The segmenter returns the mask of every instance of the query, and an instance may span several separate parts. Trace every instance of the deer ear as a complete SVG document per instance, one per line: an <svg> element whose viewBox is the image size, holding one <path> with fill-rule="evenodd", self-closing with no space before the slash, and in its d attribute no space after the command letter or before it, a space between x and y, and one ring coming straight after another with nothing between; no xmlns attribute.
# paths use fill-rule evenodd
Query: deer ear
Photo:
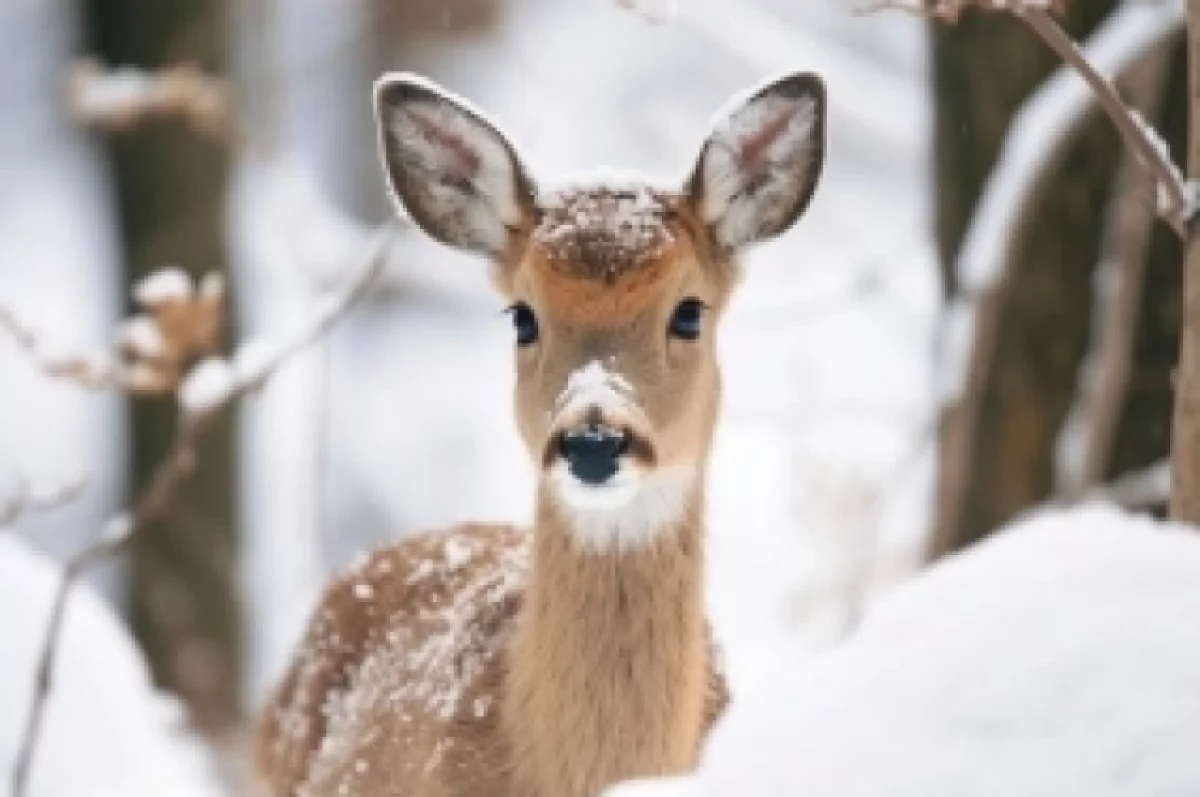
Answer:
<svg viewBox="0 0 1200 797"><path fill-rule="evenodd" d="M824 83L816 74L798 73L779 78L746 95L735 97L720 114L702 149L685 191L701 219L709 225L719 244L734 249L774 237L788 229L805 209L813 194L824 162L826 99Z"/></svg>
<svg viewBox="0 0 1200 797"><path fill-rule="evenodd" d="M382 160L393 198L424 231L442 243L497 258L503 254L513 232L522 226L533 205L533 186L512 144L483 114L466 102L421 77L405 73L391 73L377 80L374 91L375 111Z"/></svg>

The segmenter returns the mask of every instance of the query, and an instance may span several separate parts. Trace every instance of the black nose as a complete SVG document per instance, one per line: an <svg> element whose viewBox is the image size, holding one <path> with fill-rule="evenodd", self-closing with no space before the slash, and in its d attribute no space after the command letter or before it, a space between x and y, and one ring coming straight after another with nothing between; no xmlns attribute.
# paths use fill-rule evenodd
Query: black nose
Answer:
<svg viewBox="0 0 1200 797"><path fill-rule="evenodd" d="M562 455L567 461L570 472L582 482L592 485L600 485L616 473L619 467L619 457L626 452L629 446L630 437L628 433L610 427L600 426L588 426L569 431L561 437L559 448Z"/></svg>

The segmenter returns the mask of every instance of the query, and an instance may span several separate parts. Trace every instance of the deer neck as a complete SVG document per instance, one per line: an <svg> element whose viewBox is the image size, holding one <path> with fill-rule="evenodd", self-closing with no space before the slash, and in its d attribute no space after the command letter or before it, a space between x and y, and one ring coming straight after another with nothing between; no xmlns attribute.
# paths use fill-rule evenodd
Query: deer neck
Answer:
<svg viewBox="0 0 1200 797"><path fill-rule="evenodd" d="M531 794L586 797L613 782L629 778L686 771L693 766L702 733L708 662L703 602L703 477L698 474L686 491L680 510L657 519L660 527L638 536L642 544L604 553L582 543L572 520L545 487L539 493L533 539L533 561L522 620L511 653L506 696L515 777Z"/></svg>

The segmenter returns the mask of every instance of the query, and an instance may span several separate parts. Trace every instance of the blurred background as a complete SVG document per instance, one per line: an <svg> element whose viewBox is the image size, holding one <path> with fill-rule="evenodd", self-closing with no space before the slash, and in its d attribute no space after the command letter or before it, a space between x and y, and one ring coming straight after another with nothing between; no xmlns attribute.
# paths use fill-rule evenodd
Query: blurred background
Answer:
<svg viewBox="0 0 1200 797"><path fill-rule="evenodd" d="M894 13L857 15L848 0L679 0L679 7L636 0L7 0L0 9L0 100L0 306L56 346L112 352L128 338L134 286L163 268L224 276L227 301L221 347L301 323L357 265L371 233L392 216L376 159L369 89L377 74L394 68L424 73L490 112L546 175L603 165L681 176L697 152L712 113L733 93L783 70L812 69L827 78L831 104L827 166L814 203L792 233L753 252L721 337L725 400L711 476L711 611L736 695L772 667L791 667L845 635L869 600L939 556L974 542L1030 507L1103 491L1138 508L1161 510L1179 322L1180 250L1109 123L1088 106L1055 57L1015 19L969 13L953 28ZM188 724L233 751L282 668L328 575L377 543L467 519L525 520L532 499L531 472L511 424L511 327L479 261L440 248L403 225L388 249L386 271L345 320L204 436L195 477L129 553L91 575L146 653L155 685L177 697ZM93 390L48 375L0 325L0 496L64 478L83 485L71 502L7 518L18 544L58 561L96 538L108 519L140 494L173 438L177 404L170 392ZM1163 6L1131 21L1119 0L1076 0L1065 22L1076 38L1105 37L1121 90L1183 158L1186 79L1180 16ZM27 696L21 688L0 688L0 767L14 747ZM34 600L0 616L43 611Z"/></svg>

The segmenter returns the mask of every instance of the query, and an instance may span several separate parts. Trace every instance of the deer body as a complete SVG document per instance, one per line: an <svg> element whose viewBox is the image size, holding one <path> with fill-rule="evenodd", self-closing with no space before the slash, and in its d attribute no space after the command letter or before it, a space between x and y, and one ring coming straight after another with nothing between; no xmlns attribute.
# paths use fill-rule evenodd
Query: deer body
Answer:
<svg viewBox="0 0 1200 797"><path fill-rule="evenodd" d="M704 612L704 475L720 397L712 325L737 279L736 249L786 230L809 201L823 155L824 92L816 77L795 74L768 85L736 107L706 142L695 171L681 190L602 181L554 191L538 190L509 141L466 103L411 75L384 77L375 91L383 157L392 188L415 222L434 238L491 257L497 287L512 303L517 339L516 423L540 472L532 531L477 524L415 537L377 552L328 587L292 665L264 714L259 741L260 768L274 797L479 797L591 797L618 780L688 771L726 698L714 668Z"/></svg>

